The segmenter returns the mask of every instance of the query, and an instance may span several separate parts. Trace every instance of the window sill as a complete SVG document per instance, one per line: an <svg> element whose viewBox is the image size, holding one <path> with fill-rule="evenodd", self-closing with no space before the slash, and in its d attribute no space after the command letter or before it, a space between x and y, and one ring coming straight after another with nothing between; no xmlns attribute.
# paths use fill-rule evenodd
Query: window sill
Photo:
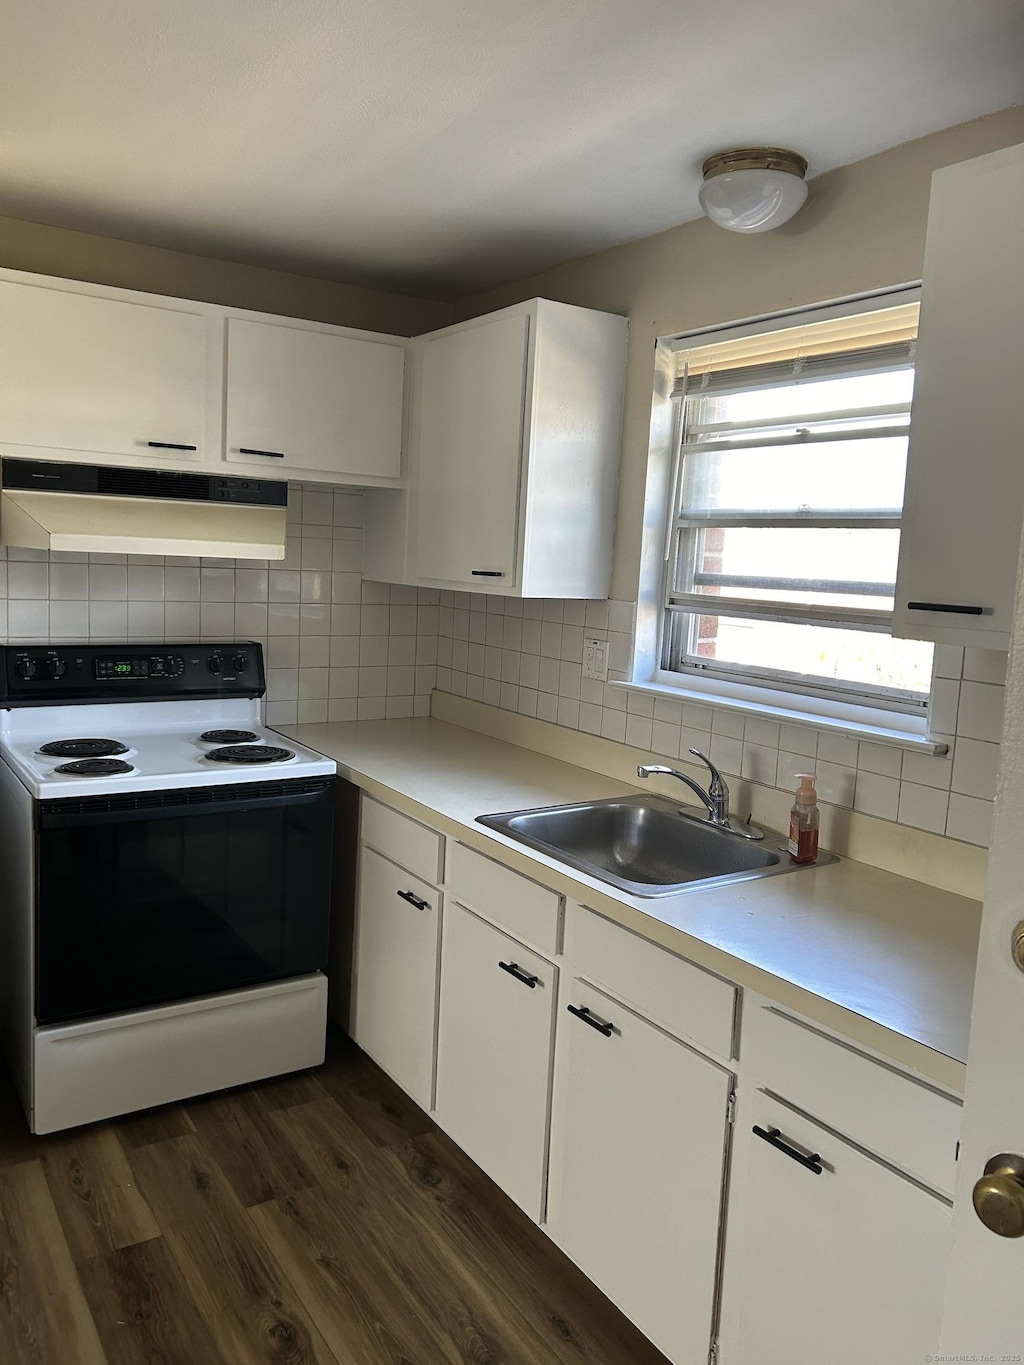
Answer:
<svg viewBox="0 0 1024 1365"><path fill-rule="evenodd" d="M897 717L904 725L877 723L865 718L863 713L869 709L819 698L802 699L816 708L813 712L803 707L796 709L779 701L765 701L729 694L727 685L682 686L652 680L647 682L629 681L609 681L611 687L683 703L687 702L815 730L846 735L868 741L923 754L942 755L948 751L948 744L928 739L925 719L908 716Z"/></svg>

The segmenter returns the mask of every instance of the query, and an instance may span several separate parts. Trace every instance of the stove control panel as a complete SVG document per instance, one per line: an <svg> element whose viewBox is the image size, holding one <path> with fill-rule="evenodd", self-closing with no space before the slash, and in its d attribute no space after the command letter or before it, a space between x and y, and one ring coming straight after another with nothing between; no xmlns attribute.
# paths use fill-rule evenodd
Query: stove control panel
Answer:
<svg viewBox="0 0 1024 1365"><path fill-rule="evenodd" d="M133 680L152 678L159 679L181 677L185 670L185 657L179 654L126 657L103 657L94 659L94 675L96 679Z"/></svg>
<svg viewBox="0 0 1024 1365"><path fill-rule="evenodd" d="M265 683L262 645L251 641L219 643L102 645L91 644L0 646L0 707L10 707L109 701L115 698L165 700L219 697L251 697L264 695Z"/></svg>

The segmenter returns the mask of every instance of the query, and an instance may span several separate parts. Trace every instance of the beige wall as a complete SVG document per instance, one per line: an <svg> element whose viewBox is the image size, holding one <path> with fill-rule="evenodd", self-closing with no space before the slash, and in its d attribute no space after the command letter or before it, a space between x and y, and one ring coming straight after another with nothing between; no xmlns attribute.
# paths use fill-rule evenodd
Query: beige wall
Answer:
<svg viewBox="0 0 1024 1365"><path fill-rule="evenodd" d="M401 335L414 335L449 324L450 305L386 292L48 226L0 216L0 266L177 297Z"/></svg>
<svg viewBox="0 0 1024 1365"><path fill-rule="evenodd" d="M930 176L936 168L1024 141L1023 105L916 141L814 179L807 205L793 221L775 232L747 237L723 231L702 218L653 237L594 255L458 303L456 318L471 317L536 295L629 315L631 327L618 516L611 598L636 599L653 377L653 342L659 336L764 314L915 280L921 275Z"/></svg>

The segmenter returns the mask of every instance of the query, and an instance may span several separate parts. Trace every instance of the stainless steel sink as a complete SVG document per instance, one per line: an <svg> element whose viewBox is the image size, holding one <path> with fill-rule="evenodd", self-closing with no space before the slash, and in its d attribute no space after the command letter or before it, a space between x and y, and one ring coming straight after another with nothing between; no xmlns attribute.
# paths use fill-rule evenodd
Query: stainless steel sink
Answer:
<svg viewBox="0 0 1024 1365"><path fill-rule="evenodd" d="M681 809L678 802L661 796L636 794L585 803L482 815L476 821L596 878L638 896L664 896L711 883L718 885L802 870L788 858L785 836L766 829L764 841L754 844L735 834L715 827L699 813ZM839 861L834 855L821 852L816 865Z"/></svg>

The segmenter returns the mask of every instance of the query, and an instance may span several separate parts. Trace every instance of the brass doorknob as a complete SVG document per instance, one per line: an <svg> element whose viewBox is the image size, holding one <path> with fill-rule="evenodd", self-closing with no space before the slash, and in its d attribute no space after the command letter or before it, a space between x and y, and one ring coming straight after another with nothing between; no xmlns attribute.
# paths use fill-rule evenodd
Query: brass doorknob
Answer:
<svg viewBox="0 0 1024 1365"><path fill-rule="evenodd" d="M1003 1153L995 1156L986 1164L983 1177L976 1182L973 1192L973 1203L979 1218L990 1230L1003 1237L1014 1238L1024 1236L1024 1156Z"/></svg>

